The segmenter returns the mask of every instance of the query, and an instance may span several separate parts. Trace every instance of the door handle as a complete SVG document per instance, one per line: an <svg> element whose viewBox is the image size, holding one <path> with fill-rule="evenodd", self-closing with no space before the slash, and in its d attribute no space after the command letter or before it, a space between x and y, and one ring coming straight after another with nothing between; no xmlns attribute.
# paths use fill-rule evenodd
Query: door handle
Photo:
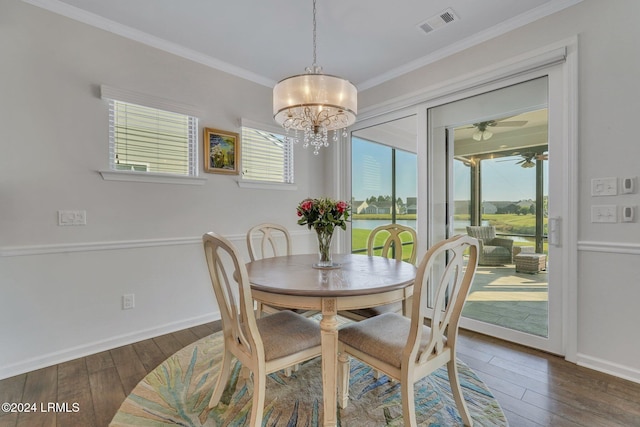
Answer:
<svg viewBox="0 0 640 427"><path fill-rule="evenodd" d="M553 218L549 218L548 223L548 243L557 247L561 246L561 217L555 217Z"/></svg>

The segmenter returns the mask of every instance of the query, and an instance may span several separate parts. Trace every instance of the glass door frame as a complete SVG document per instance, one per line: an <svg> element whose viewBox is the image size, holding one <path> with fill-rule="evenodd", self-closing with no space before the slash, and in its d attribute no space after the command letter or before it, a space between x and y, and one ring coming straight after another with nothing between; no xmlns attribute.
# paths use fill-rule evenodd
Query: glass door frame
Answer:
<svg viewBox="0 0 640 427"><path fill-rule="evenodd" d="M424 153L427 159L426 174L429 189L427 207L430 211L430 224L429 245L451 236L453 232L453 211L449 211L448 203L453 200L452 190L449 185L442 186L439 180L446 179L447 183L453 182L452 170L453 154L448 152L446 131L464 123L438 123L437 131L432 123L436 123L435 109L441 105L456 109L454 102L471 99L479 95L499 93L494 91L519 85L543 77L548 77L548 99L543 106L549 108L549 152L554 151L554 167L550 167L550 178L561 171L564 157L561 151L562 126L560 122L563 100L557 84L561 79L561 67L555 66L526 73L466 92L462 91L453 99L438 105L426 105L424 114L427 131L426 145ZM549 249L549 259L553 259L553 264L549 263L548 276L548 337L542 337L464 317L461 320L460 326L481 333L561 355L566 353L566 313L567 283L563 282L566 251L562 248L563 242ZM563 195L564 187L551 190L549 196L558 212L566 210ZM475 103L459 107L475 109L461 115L475 114L478 107ZM561 216L550 210L549 216ZM419 234L419 241L424 241Z"/></svg>
<svg viewBox="0 0 640 427"><path fill-rule="evenodd" d="M423 257L428 247L436 242L438 237L434 232L433 204L428 200L432 183L429 176L433 161L428 143L427 112L430 108L522 81L519 76L529 73L547 74L546 70L556 66L555 72L563 76L555 81L552 89L562 100L561 105L555 107L551 113L553 117L551 133L560 137L555 146L563 166L549 177L562 195L562 205L556 210L549 212L549 218L554 224L554 234L552 238L562 252L563 264L561 281L562 285L562 335L563 347L559 353L564 354L566 359L573 362L577 362L577 294L578 190L577 186L578 118L578 41L576 36L567 39L495 64L486 68L432 84L426 81L423 88L368 107L359 112L358 121L350 130L355 130L416 113L418 124L418 178L419 184L418 217L421 222L418 233L419 242L418 259ZM345 143L341 149L333 152L331 169L336 170L336 166L345 173L335 181L335 189L350 199L350 144ZM350 238L350 233L344 233L345 237ZM347 247L351 246L349 239Z"/></svg>

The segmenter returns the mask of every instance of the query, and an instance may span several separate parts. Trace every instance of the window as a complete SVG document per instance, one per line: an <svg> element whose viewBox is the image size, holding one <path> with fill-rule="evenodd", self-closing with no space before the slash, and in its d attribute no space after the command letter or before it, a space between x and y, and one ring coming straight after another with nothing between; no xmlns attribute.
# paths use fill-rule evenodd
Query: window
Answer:
<svg viewBox="0 0 640 427"><path fill-rule="evenodd" d="M294 184L293 151L292 142L282 135L263 128L259 125L246 126L244 120L241 131L242 145L242 180L290 184Z"/></svg>
<svg viewBox="0 0 640 427"><path fill-rule="evenodd" d="M110 165L112 170L128 170L167 173L190 176L197 175L196 149L197 133L197 118L186 115L113 100L109 100L109 123Z"/></svg>
<svg viewBox="0 0 640 427"><path fill-rule="evenodd" d="M352 253L366 253L366 240L370 231L377 226L389 223L396 223L416 228L417 200L416 192L417 182L417 158L416 154L355 137L352 137L352 235Z"/></svg>
<svg viewBox="0 0 640 427"><path fill-rule="evenodd" d="M108 100L109 112L109 167L112 175L120 173L144 175L173 176L179 178L197 177L198 173L198 119L193 108L150 96L102 86L102 98Z"/></svg>

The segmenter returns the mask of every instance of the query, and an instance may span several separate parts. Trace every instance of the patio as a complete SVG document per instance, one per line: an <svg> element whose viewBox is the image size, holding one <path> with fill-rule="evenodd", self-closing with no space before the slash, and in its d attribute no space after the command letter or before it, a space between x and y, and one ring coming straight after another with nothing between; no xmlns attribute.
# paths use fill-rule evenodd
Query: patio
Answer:
<svg viewBox="0 0 640 427"><path fill-rule="evenodd" d="M548 314L548 280L546 271L535 274L521 273L516 273L514 264L503 266L478 266L473 284L463 312L465 317L497 325L540 336L546 337L548 332L547 318Z"/></svg>

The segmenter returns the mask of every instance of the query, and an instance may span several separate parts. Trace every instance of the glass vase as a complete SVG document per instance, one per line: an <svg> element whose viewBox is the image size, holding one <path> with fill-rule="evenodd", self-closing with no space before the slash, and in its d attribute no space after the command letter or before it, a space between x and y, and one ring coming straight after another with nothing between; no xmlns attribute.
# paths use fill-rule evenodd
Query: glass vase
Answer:
<svg viewBox="0 0 640 427"><path fill-rule="evenodd" d="M332 258L331 245L333 233L323 229L316 229L318 244L318 248L319 260L313 266L317 268L333 268L337 266L332 262Z"/></svg>

